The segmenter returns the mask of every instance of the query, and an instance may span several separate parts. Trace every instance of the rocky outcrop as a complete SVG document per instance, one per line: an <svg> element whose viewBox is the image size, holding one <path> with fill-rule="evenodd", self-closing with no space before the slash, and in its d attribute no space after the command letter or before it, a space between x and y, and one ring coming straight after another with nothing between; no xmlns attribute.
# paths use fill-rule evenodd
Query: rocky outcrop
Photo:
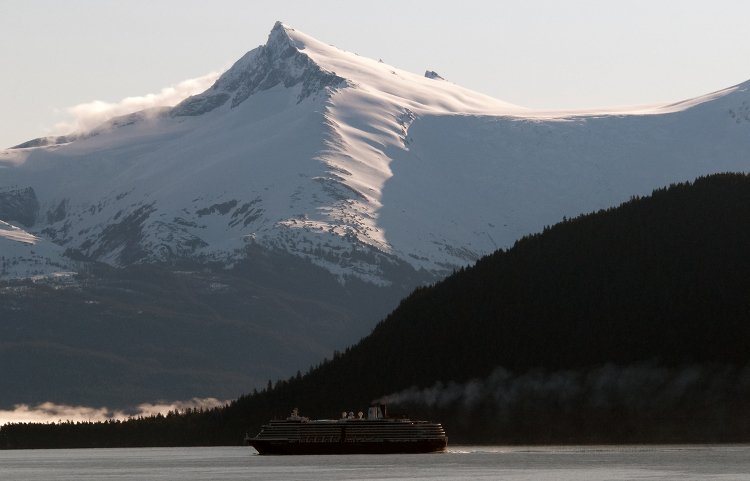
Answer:
<svg viewBox="0 0 750 481"><path fill-rule="evenodd" d="M31 140L15 146L11 147L11 149L20 149L46 146L59 145L69 143L74 141L78 138L76 134L70 134L72 135L58 136L42 137Z"/></svg>
<svg viewBox="0 0 750 481"><path fill-rule="evenodd" d="M33 188L29 187L24 189L12 189L0 191L0 220L10 223L15 222L19 223L26 227L31 227L35 224L37 215L39 208L39 204Z"/></svg>
<svg viewBox="0 0 750 481"><path fill-rule="evenodd" d="M231 107L235 108L256 92L268 90L280 84L287 88L293 87L301 84L301 90L297 97L297 103L327 87L335 87L345 82L345 79L320 67L307 55L299 50L287 33L284 25L277 22L270 34L267 43L249 52L224 73L208 91L184 100L173 109L170 115L174 117L200 115L211 111L223 105L231 98Z"/></svg>

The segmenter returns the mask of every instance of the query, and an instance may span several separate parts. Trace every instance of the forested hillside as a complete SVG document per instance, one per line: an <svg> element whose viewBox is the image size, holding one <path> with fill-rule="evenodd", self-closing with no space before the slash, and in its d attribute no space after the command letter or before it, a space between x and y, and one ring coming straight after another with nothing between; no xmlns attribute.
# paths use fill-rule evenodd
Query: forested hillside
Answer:
<svg viewBox="0 0 750 481"><path fill-rule="evenodd" d="M403 286L379 287L351 277L345 286L323 268L287 253L248 246L246 257L229 269L220 264L185 262L163 265L136 265L118 269L102 263L89 264L86 271L60 282L22 280L0 281L0 409L10 409L16 403L32 404L41 400L59 404L106 406L111 409L125 409L149 400L212 397L230 400L253 388L263 386L268 378L286 377L299 369L357 341L411 290ZM406 278L416 271L405 269L404 284L418 285L423 280Z"/></svg>
<svg viewBox="0 0 750 481"><path fill-rule="evenodd" d="M588 442L697 442L750 440L750 369L750 250L750 177L743 174L720 174L654 191L651 197L634 198L618 207L570 219L519 240L510 250L496 252L434 285L417 289L356 345L298 377L279 382L259 393L241 397L211 422L193 423L194 435L175 434L166 444L238 444L247 430L252 436L269 417L287 414L294 406L309 417L331 417L345 410L360 410L385 395L394 409L408 408L413 417L430 416L443 423L452 442L535 443ZM32 428L6 425L1 432L7 445L16 447L54 438L55 426ZM149 444L148 437L134 438L131 444ZM154 420L130 423L153 426Z"/></svg>

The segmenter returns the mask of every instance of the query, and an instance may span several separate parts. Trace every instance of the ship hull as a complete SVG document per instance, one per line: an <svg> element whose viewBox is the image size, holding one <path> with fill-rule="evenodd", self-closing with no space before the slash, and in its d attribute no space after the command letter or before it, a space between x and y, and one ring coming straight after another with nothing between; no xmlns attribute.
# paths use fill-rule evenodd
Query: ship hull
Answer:
<svg viewBox="0 0 750 481"><path fill-rule="evenodd" d="M448 437L439 439L400 441L391 441L385 440L377 442L292 442L284 440L261 440L249 439L248 443L262 455L318 455L341 454L412 454L442 452L446 450Z"/></svg>

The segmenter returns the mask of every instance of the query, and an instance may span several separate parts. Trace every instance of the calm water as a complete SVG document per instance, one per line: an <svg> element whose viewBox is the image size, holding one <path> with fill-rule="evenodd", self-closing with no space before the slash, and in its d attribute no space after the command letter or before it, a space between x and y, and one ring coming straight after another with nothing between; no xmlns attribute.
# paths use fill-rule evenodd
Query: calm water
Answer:
<svg viewBox="0 0 750 481"><path fill-rule="evenodd" d="M0 479L4 481L53 480L155 480L164 481L219 480L428 480L575 480L579 481L628 480L750 480L750 445L728 446L526 447L452 446L449 453L422 455L331 456L265 457L256 455L252 448L153 448L131 449L0 451Z"/></svg>

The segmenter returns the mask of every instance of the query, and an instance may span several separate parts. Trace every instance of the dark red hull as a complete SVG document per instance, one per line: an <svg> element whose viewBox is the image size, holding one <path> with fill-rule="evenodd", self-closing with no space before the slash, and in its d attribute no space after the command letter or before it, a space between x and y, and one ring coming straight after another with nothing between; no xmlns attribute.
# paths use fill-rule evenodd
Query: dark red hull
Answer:
<svg viewBox="0 0 750 481"><path fill-rule="evenodd" d="M448 437L440 439L405 441L355 442L293 442L278 440L263 440L247 439L248 444L255 448L262 455L317 455L340 454L412 454L441 452L446 450Z"/></svg>

